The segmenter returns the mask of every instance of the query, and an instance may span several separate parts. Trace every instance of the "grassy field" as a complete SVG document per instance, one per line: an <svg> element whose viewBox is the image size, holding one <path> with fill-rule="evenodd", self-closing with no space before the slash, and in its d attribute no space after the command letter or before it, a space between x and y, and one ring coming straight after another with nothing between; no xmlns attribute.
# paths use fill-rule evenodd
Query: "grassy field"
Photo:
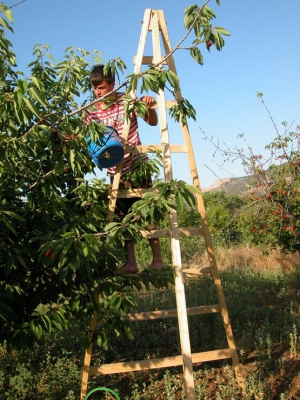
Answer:
<svg viewBox="0 0 300 400"><path fill-rule="evenodd" d="M274 251L268 257L255 248L240 247L233 249L216 251L223 286L246 387L245 393L241 395L237 386L231 359L194 365L197 399L210 400L245 399L264 400L268 399L293 400L300 399L300 267L299 256L285 255ZM74 321L70 331L49 337L46 344L22 355L7 353L4 347L0 348L0 399L18 400L27 399L71 400L79 399L80 381L80 369L83 364L84 350L79 333L85 328L85 321ZM111 347L105 351L95 347L93 353L94 363L99 364L124 360L134 360L180 354L179 338L176 320L167 319L150 322L146 321L135 323L135 340L128 341L121 338L113 339ZM99 386L108 387L116 391L122 400L149 399L185 399L182 371L182 367L123 374L109 375L90 378L89 389ZM211 314L189 317L192 352L204 351L227 347L223 325L219 314ZM187 280L186 289L187 306L193 306L217 303L211 277ZM171 286L168 290L154 290L138 294L140 310L168 309L175 306L174 292ZM207 266L207 260L197 254L189 265ZM90 396L90 400L114 398L103 392L98 392Z"/></svg>

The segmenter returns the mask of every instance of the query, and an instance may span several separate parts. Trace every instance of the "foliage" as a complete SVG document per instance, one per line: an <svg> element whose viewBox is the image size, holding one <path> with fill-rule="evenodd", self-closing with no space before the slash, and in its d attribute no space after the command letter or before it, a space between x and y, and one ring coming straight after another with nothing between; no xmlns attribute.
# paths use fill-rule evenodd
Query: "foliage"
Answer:
<svg viewBox="0 0 300 400"><path fill-rule="evenodd" d="M240 360L245 379L246 391L243 395L239 394L230 360L224 364L224 360L212 363L204 363L194 366L195 384L199 398L207 399L222 398L248 399L279 398L283 392L290 394L283 398L296 398L300 395L298 386L300 342L299 296L298 292L300 279L299 269L289 273L273 265L268 270L258 265L256 270L250 266L237 265L220 271ZM14 351L9 354L4 346L0 346L0 399L42 399L69 400L78 399L80 388L80 370L85 351L79 336L86 322L73 317L70 321L70 327L65 331L46 336L45 344L28 349L22 355ZM102 364L124 360L124 356L132 360L145 359L155 356L160 357L178 354L179 342L177 323L176 319L169 318L162 321L142 321L134 323L137 334L134 340L127 341L122 337L116 338L112 329L109 333L111 343L106 350L95 346L93 363ZM116 391L122 399L145 398L182 398L184 394L182 367L124 374L115 374L97 377L90 382L89 389L99 386L108 387ZM209 349L226 347L224 329L219 314L192 316L189 321L193 351L205 351ZM152 289L148 292L143 291L137 294L138 309L142 311L174 308L175 302L175 295L172 287L167 290ZM216 296L211 278L205 276L204 279L192 279L187 282L186 289L187 305L191 307L201 304L214 304ZM267 396L271 386L273 396Z"/></svg>
<svg viewBox="0 0 300 400"><path fill-rule="evenodd" d="M228 246L238 244L242 239L240 231L239 221L236 217L239 213L244 204L244 200L240 196L233 194L228 194L223 191L216 192L207 192L203 194L203 198L204 202L207 219L209 224L210 230L214 243L217 247L222 246ZM193 207L182 212L178 211L178 220L180 226L191 227L196 227L201 225L200 216L199 212Z"/></svg>
<svg viewBox="0 0 300 400"><path fill-rule="evenodd" d="M233 150L228 147L224 149L210 140L226 161L240 161L244 167L245 171L251 178L247 185L247 190L244 194L246 205L242 207L238 216L238 223L245 239L256 244L262 244L266 250L277 246L284 251L300 251L300 210L299 206L300 180L300 127L296 126L295 131L285 120L282 124L284 132L280 133L263 99L263 93L259 92L257 94L271 119L276 135L272 142L268 144L257 155L248 144L242 133L238 136L244 140L247 149L237 147Z"/></svg>
<svg viewBox="0 0 300 400"><path fill-rule="evenodd" d="M230 246L238 244L242 241L242 237L237 216L244 203L243 199L239 196L234 194L227 194L222 191L219 192L205 192L203 197L208 221L214 242L217 245Z"/></svg>
<svg viewBox="0 0 300 400"><path fill-rule="evenodd" d="M169 270L130 279L115 274L124 254L122 248L125 238L129 236L140 241L139 228L151 220L158 221L167 213L183 205L185 200L191 205L195 200L191 192L194 188L180 181L156 184L161 193L149 197L145 196L135 207L122 226L116 221L107 226L108 193L109 187L96 178L89 182L85 179L86 173L95 173L95 167L88 154L86 138L91 136L94 141L102 138L104 128L101 124L85 123L85 108L94 107L97 100L90 101L88 94L90 87L89 77L90 63L103 63L100 51L88 52L79 48L68 47L62 61L55 63L48 45L38 45L33 48L34 60L28 64L29 72L25 73L17 70L17 61L10 42L5 36L5 29L13 31L11 26L13 19L10 9L1 3L0 9L4 16L0 21L0 156L0 316L1 320L0 343L7 342L7 348L23 350L37 342L44 343L45 334L67 329L70 315L74 315L78 318L88 317L95 309L102 323L93 336L103 347L107 346L107 331L112 328L116 335L132 335L130 327L124 317L128 309L135 306L134 288L142 289L143 285L167 286L172 280ZM143 90L156 92L168 83L176 91L178 79L175 74L164 71L158 66L152 66L143 74L129 76L118 88L126 87L124 99L128 117L132 112L145 113L145 104L132 98L130 93L139 77L143 79ZM116 58L106 63L105 68L112 67L118 76L126 67L122 60ZM182 108L187 116L191 115L186 108ZM197 19L205 10L200 9ZM101 298L97 302L97 292Z"/></svg>
<svg viewBox="0 0 300 400"><path fill-rule="evenodd" d="M300 127L296 127L296 131L289 131L286 123L284 123L284 134L278 133L273 142L266 146L266 149L270 151L272 158L275 158L276 164L271 163L267 170L262 170L258 155L255 161L254 175L256 180L256 191L252 191L247 200L251 205L251 209L248 215L254 242L266 244L272 247L278 246L285 251L300 251L300 208L299 204L300 196L300 143L299 139L300 135Z"/></svg>

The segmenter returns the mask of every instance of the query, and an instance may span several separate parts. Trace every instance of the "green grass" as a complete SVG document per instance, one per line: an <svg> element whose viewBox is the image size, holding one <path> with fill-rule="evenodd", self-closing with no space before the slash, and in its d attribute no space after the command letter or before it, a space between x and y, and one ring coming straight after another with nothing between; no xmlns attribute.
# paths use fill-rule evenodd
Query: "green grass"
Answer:
<svg viewBox="0 0 300 400"><path fill-rule="evenodd" d="M246 384L246 394L240 396L230 360L194 365L197 399L256 399L296 399L300 399L299 381L300 377L300 290L300 269L287 273L277 269L253 270L248 267L221 270L221 278L235 339ZM52 335L45 344L21 355L16 353L8 354L4 346L0 348L0 399L18 400L27 399L68 400L79 399L80 383L80 369L83 364L84 349L80 334L85 328L85 321L73 321L70 331ZM113 338L111 347L106 351L94 346L93 363L100 364L123 360L134 360L168 356L180 354L179 337L176 319L155 320L135 323L135 338L132 342L122 338ZM143 399L185 399L182 368L165 369L94 377L89 380L89 389L99 386L109 387L117 392L122 400ZM189 323L192 352L204 351L227 347L223 325L219 313L189 317ZM199 279L190 279L186 285L186 297L188 306L213 304L217 302L213 284L210 276ZM143 292L138 295L139 311L175 308L175 300L173 287L168 290ZM102 393L91 396L91 400L111 397Z"/></svg>

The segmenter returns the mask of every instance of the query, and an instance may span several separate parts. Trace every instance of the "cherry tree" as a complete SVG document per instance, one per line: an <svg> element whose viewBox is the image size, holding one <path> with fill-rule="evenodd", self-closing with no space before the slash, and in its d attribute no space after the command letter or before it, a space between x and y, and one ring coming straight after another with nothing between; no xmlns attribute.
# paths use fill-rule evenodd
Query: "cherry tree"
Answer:
<svg viewBox="0 0 300 400"><path fill-rule="evenodd" d="M194 197L190 192L197 189L181 181L163 182L156 183L161 191L146 199L148 213L145 213L145 198L135 205L135 212L128 215L126 221L107 224L108 200L108 185L95 177L91 182L86 180L86 174L96 172L88 152L86 138L91 135L95 141L103 137L103 126L95 124L86 125L84 110L102 99L90 99L88 95L90 89L89 74L91 63L102 63L101 53L70 47L66 50L64 59L58 63L52 58L49 45L36 45L33 50L33 59L28 66L30 70L29 75L17 70L17 58L12 45L5 35L6 30L12 31L13 16L10 8L0 3L1 18L0 23L0 176L0 316L1 320L0 343L6 341L8 348L24 349L36 342L43 343L45 333L67 328L69 317L87 318L96 310L103 323L93 338L104 347L107 343L107 332L113 331L117 334L132 334L124 316L128 309L135 306L134 288L141 289L143 285L166 286L173 281L172 269L129 277L117 275L116 269L124 254L122 250L125 238L129 235L137 241L141 240L140 229L146 227L150 221L158 223L172 208L178 208L185 204L193 205ZM224 43L223 35L230 34L221 27L212 28L211 21L216 15L207 5L208 1L202 7L192 6L185 10L186 37L192 33L195 37L190 47L190 54L201 66L203 59L200 47L223 49ZM177 76L158 65L152 65L139 76L129 74L123 83L119 81L115 90L124 89L128 115L135 110L140 114L146 113L145 104L132 98L131 91L136 89L138 80L142 80L142 91L156 91L167 86L175 93L178 83ZM187 117L195 118L194 109L186 99L181 99L171 110L172 117L185 123ZM115 69L118 77L123 73L127 66L118 58L108 62L106 66ZM154 173L157 167L153 161L152 166ZM181 42L174 50L180 49Z"/></svg>

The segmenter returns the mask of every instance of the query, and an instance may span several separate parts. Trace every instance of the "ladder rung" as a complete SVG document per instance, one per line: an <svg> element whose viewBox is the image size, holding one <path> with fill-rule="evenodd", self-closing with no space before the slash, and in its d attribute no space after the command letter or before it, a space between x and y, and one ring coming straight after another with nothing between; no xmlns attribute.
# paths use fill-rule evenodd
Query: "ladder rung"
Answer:
<svg viewBox="0 0 300 400"><path fill-rule="evenodd" d="M154 64L154 61L153 56L143 56L142 59L142 65L147 65ZM162 61L165 59L165 56L161 56L162 63L163 65L167 65L167 61ZM136 62L136 56L134 56L133 63L135 66Z"/></svg>
<svg viewBox="0 0 300 400"><path fill-rule="evenodd" d="M170 109L173 105L177 104L177 101L173 100L167 100L166 99L165 104L166 109ZM150 107L155 109L159 107L158 106L157 102L153 102L153 105Z"/></svg>
<svg viewBox="0 0 300 400"><path fill-rule="evenodd" d="M187 277L191 277L207 275L211 275L211 268L209 267L204 267L202 268L196 268L184 269L183 272L186 278Z"/></svg>
<svg viewBox="0 0 300 400"><path fill-rule="evenodd" d="M171 232L168 228L163 230L151 230L150 232L146 231L141 231L142 236L146 239L159 238L166 238L171 236ZM180 238L181 237L186 237L199 235L203 235L204 233L202 227L197 227L199 228L179 228L178 230Z"/></svg>
<svg viewBox="0 0 300 400"><path fill-rule="evenodd" d="M169 229L164 229L162 230L158 230L144 231L145 230L140 231L141 234L143 238L147 239L162 238L169 238L171 235L171 233Z"/></svg>
<svg viewBox="0 0 300 400"><path fill-rule="evenodd" d="M172 318L177 316L177 309L170 309L168 310L158 310L146 312L136 313L131 313L126 316L130 321L134 321L153 320L167 318ZM219 303L214 305L208 305L193 307L189 307L185 310L187 310L187 315L191 316L192 315L196 315L220 312L220 307Z"/></svg>
<svg viewBox="0 0 300 400"><path fill-rule="evenodd" d="M163 151L163 145L140 145L134 146L128 145L124 145L125 152L130 153L153 153L159 150L159 151ZM170 152L173 153L186 153L187 151L187 146L183 144L179 144L175 145L169 145Z"/></svg>
<svg viewBox="0 0 300 400"><path fill-rule="evenodd" d="M133 189L128 189L124 191L119 190L118 193L117 197L120 198L129 198L142 197L143 194L149 192L155 192L156 190L152 188L148 189L142 188L137 188Z"/></svg>
<svg viewBox="0 0 300 400"><path fill-rule="evenodd" d="M145 360L106 364L98 366L93 366L89 367L89 375L101 375L134 371L138 371L148 369L164 368L169 367L183 365L182 355L172 356L168 357ZM231 358L231 353L230 349L219 349L221 350L216 350L192 354L192 363L200 363L204 362L224 359Z"/></svg>
<svg viewBox="0 0 300 400"><path fill-rule="evenodd" d="M178 229L179 233L180 236L185 237L200 235L203 235L204 233L203 229L200 227L196 227L198 228L180 228Z"/></svg>

